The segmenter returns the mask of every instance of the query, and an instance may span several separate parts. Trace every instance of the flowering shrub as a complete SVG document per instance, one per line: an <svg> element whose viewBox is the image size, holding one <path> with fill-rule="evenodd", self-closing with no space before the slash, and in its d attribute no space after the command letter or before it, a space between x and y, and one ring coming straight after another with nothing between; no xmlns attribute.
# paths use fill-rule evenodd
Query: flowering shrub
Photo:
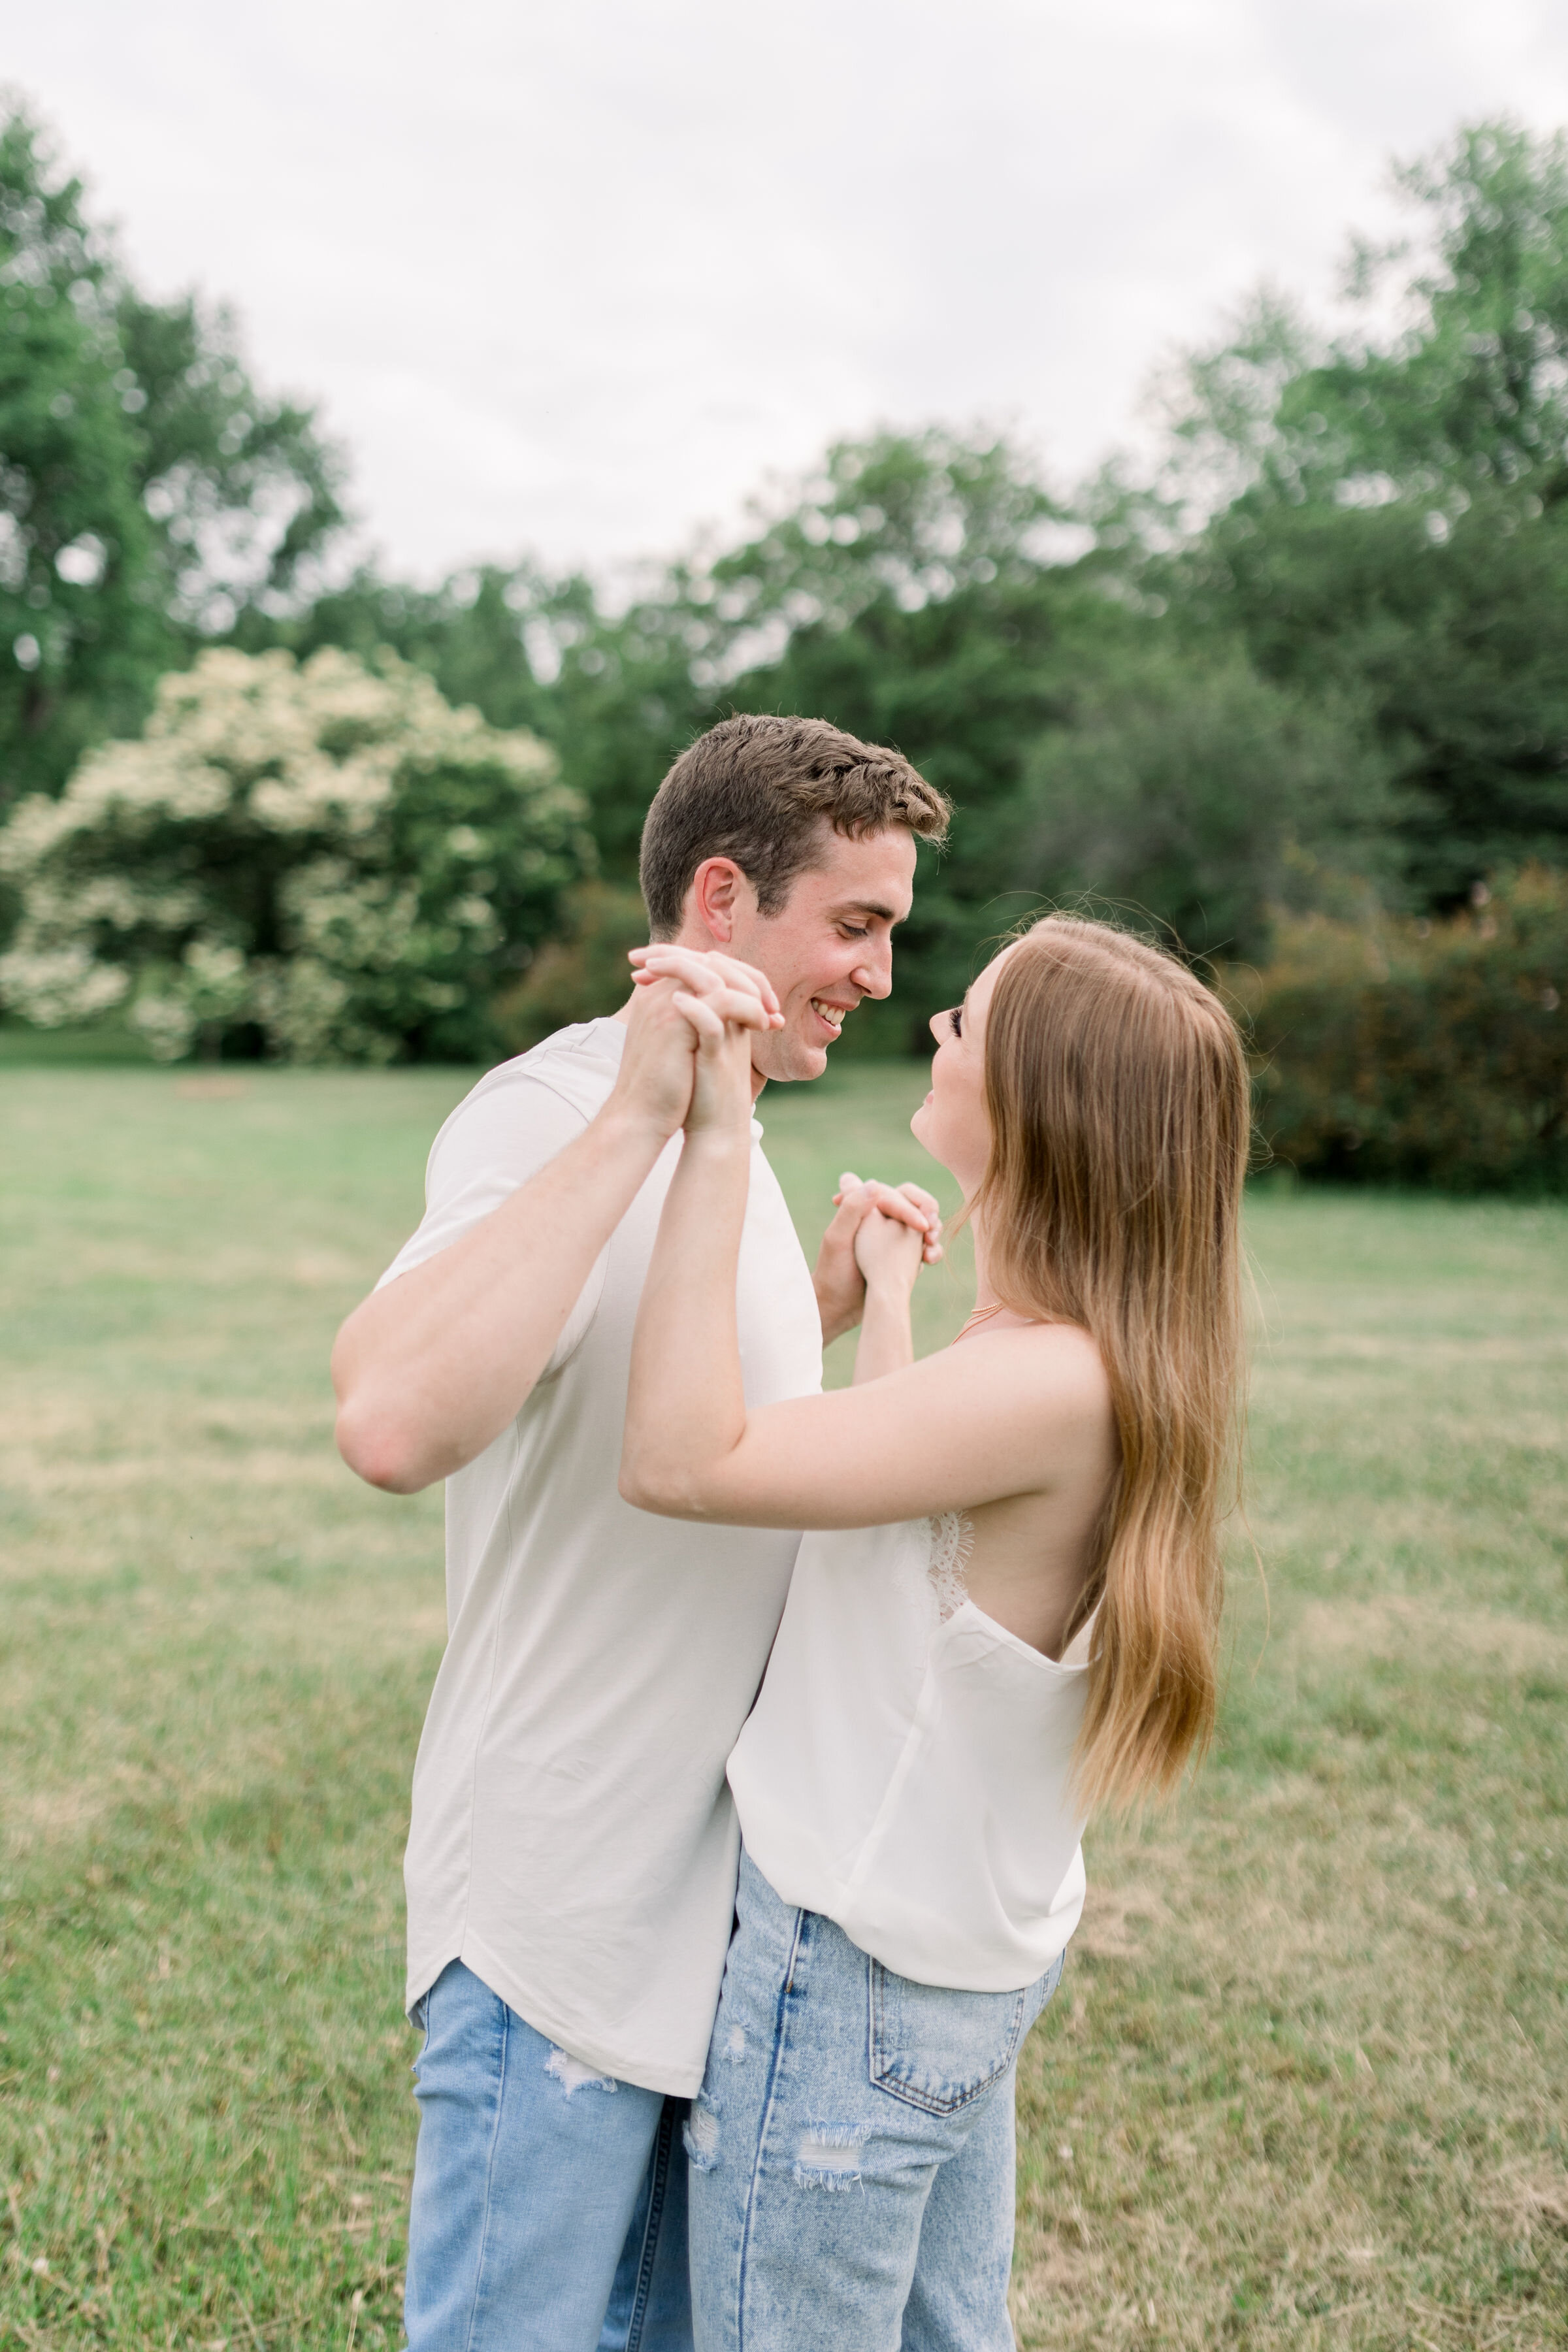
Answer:
<svg viewBox="0 0 1568 2352"><path fill-rule="evenodd" d="M1568 1187L1568 874L1533 866L1496 881L1471 911L1437 924L1383 920L1365 928L1318 917L1279 923L1274 960L1261 973L1228 972L1226 980L1249 1016L1256 1052L1258 1122L1276 1159L1308 1173L1473 1190L1517 1185Z"/></svg>
<svg viewBox="0 0 1568 2352"><path fill-rule="evenodd" d="M425 674L384 653L372 667L332 649L298 667L289 654L212 650L191 671L165 677L142 740L109 742L85 759L61 800L26 799L0 835L0 869L22 896L22 918L0 968L0 999L39 1026L83 1021L119 1004L164 1060L227 1040L298 1061L480 1058L496 1045L489 1001L552 929L561 894L593 865L581 802L557 782L552 755L530 735L495 731L472 709L453 709Z"/></svg>

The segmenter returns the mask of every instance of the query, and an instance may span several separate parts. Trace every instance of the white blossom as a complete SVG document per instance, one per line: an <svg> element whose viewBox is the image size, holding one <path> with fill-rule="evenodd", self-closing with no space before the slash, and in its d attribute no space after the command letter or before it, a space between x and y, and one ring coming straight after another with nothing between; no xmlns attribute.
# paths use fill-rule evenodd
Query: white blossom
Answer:
<svg viewBox="0 0 1568 2352"><path fill-rule="evenodd" d="M524 958L543 933L558 894L592 864L582 804L557 782L552 753L530 735L493 730L475 709L450 708L427 676L384 652L371 667L331 648L298 666L289 654L212 649L189 671L164 677L142 740L107 743L85 758L60 800L24 799L0 834L0 871L22 891L22 919L0 969L0 1001L41 1026L91 1018L128 999L127 1017L163 1059L175 1058L242 1020L258 1024L273 1053L297 1059L389 1060L441 1021L481 1039L484 1006L500 976L487 961L510 940Z"/></svg>

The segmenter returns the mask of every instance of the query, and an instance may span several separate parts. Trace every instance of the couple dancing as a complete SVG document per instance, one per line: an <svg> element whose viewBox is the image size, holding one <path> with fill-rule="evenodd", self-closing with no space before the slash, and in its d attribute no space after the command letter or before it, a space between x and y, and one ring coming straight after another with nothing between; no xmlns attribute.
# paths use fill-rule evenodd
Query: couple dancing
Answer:
<svg viewBox="0 0 1568 2352"><path fill-rule="evenodd" d="M489 1073L442 1128L430 1156L425 1222L338 1340L339 1444L361 1475L399 1492L446 1478L448 1638L416 1761L407 1864L410 2012L424 2034L405 2309L411 2352L1004 2352L1013 2231L1015 2059L1056 1985L1085 1894L1079 1840L1090 1808L1171 1787L1213 1719L1220 1520L1237 1368L1237 1216L1249 1122L1237 1032L1216 999L1173 960L1102 926L1053 915L1016 937L933 1026L938 1050L913 1134L957 1179L974 1233L978 1303L954 1345L916 1364L909 1307L920 1265L940 1254L936 1202L920 1188L846 1180L812 1276L752 1117L763 1082L816 1077L847 1010L890 989L891 931L910 911L916 836L941 837L947 805L905 761L815 720L735 717L681 755L649 808L641 855L651 934L629 1003ZM820 1393L822 1344L859 1324L854 1387Z"/></svg>

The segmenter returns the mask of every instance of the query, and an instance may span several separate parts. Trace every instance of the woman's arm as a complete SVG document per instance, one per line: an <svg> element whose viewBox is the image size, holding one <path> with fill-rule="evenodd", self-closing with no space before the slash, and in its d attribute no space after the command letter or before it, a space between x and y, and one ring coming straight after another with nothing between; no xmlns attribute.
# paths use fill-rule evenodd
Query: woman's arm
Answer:
<svg viewBox="0 0 1568 2352"><path fill-rule="evenodd" d="M736 1331L736 1274L749 1172L750 1053L714 1020L697 1054L693 1105L680 1162L669 1190L640 1307L634 1345L620 1485L628 1502L663 1515L723 1524L825 1528L873 1525L1047 1489L1068 1477L1103 1472L1110 1391L1093 1341L1076 1326L1047 1325L990 1334L833 1394L798 1398L747 1413Z"/></svg>
<svg viewBox="0 0 1568 2352"><path fill-rule="evenodd" d="M697 1034L693 1087L679 1160L667 1195L639 1307L631 1362L620 1486L626 1500L678 1517L708 1517L700 1507L687 1507L683 1469L731 1448L745 1433L746 1416L737 1326L737 1269L750 1179L752 1090L750 1041L744 1031L721 1021L686 992L676 992L671 1001L690 1021ZM670 1499L666 1505L644 1500L637 1465L646 1460Z"/></svg>
<svg viewBox="0 0 1568 2352"><path fill-rule="evenodd" d="M1077 1326L1049 1325L985 1334L846 1391L795 1399L746 1412L736 1358L716 1366L711 1335L727 1303L717 1286L705 1291L704 1324L685 1320L679 1296L667 1294L665 1336L639 1318L620 1484L626 1500L654 1513L721 1524L825 1528L873 1525L975 1506L1104 1475L1110 1403L1108 1384L1093 1341ZM687 1241L698 1243L704 1226L697 1218Z"/></svg>

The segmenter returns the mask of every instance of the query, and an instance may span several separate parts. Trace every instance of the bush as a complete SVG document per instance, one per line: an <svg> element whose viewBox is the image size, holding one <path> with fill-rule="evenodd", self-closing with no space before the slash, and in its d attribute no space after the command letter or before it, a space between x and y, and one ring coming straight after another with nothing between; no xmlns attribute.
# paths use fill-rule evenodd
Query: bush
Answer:
<svg viewBox="0 0 1568 2352"><path fill-rule="evenodd" d="M1275 959L1262 973L1228 972L1225 978L1249 1016L1256 1058L1259 1125L1276 1158L1306 1174L1436 1185L1460 1191L1568 1183L1568 875L1535 866L1499 879L1468 912L1439 924L1383 920L1360 927L1319 916L1279 923Z"/></svg>
<svg viewBox="0 0 1568 2352"><path fill-rule="evenodd" d="M521 981L495 1004L499 1034L511 1052L524 1052L559 1028L615 1013L626 1000L633 980L626 950L647 942L649 924L639 891L595 880L573 892L563 904L561 934L542 949Z"/></svg>
<svg viewBox="0 0 1568 2352"><path fill-rule="evenodd" d="M121 1004L161 1059L176 1059L196 1046L305 1061L484 1058L499 1047L490 1001L553 929L562 895L593 863L580 801L557 782L552 756L530 735L495 731L475 711L452 709L424 674L383 653L371 667L330 649L298 667L289 654L208 651L190 672L164 677L143 740L110 742L86 758L61 800L27 799L0 834L0 870L20 893L22 915L9 952L0 959L0 999L40 1027L85 1021Z"/></svg>

